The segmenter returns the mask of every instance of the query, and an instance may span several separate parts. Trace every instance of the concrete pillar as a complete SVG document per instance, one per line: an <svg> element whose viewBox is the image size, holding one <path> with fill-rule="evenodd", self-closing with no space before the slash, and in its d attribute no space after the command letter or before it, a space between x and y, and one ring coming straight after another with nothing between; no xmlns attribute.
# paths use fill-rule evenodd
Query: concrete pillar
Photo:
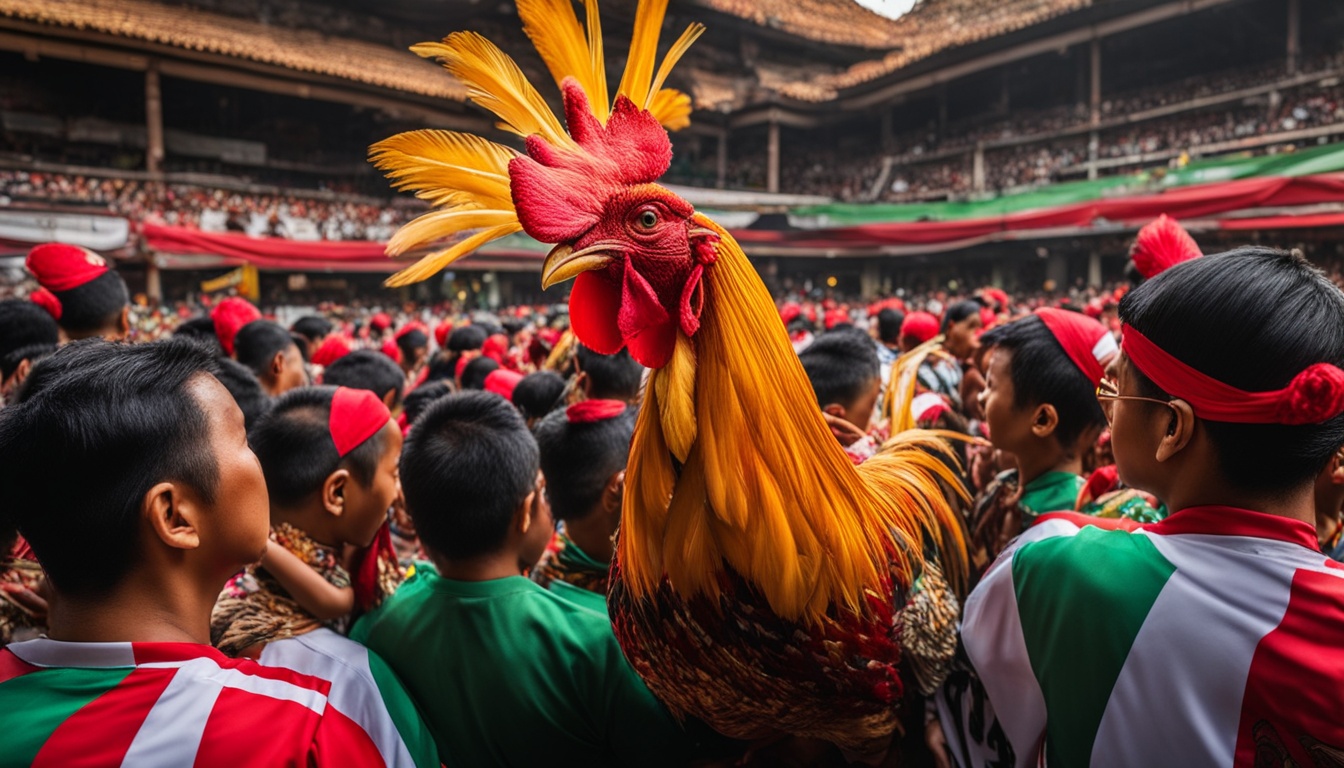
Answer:
<svg viewBox="0 0 1344 768"><path fill-rule="evenodd" d="M891 152L894 144L893 110L889 108L882 110L880 117L880 146L884 152Z"/></svg>
<svg viewBox="0 0 1344 768"><path fill-rule="evenodd" d="M1068 262L1066 256L1062 254L1052 253L1048 258L1046 272L1046 279L1055 282L1055 291L1066 291L1069 286L1069 279Z"/></svg>
<svg viewBox="0 0 1344 768"><path fill-rule="evenodd" d="M769 123L767 169L767 191L771 193L779 193L780 130L778 122L773 120Z"/></svg>
<svg viewBox="0 0 1344 768"><path fill-rule="evenodd" d="M151 304L161 304L163 296L161 284L161 275L159 267L152 256L148 256L146 263L146 293Z"/></svg>
<svg viewBox="0 0 1344 768"><path fill-rule="evenodd" d="M1004 279L1003 266L997 259L991 264L990 282L991 286L998 288L1004 288Z"/></svg>
<svg viewBox="0 0 1344 768"><path fill-rule="evenodd" d="M1287 0L1287 34L1286 49L1287 59L1286 66L1287 74L1292 75L1297 73L1300 60L1300 31L1301 21L1300 0Z"/></svg>
<svg viewBox="0 0 1344 768"><path fill-rule="evenodd" d="M977 192L983 192L986 188L985 154L983 142L977 142L973 156L973 189Z"/></svg>
<svg viewBox="0 0 1344 768"><path fill-rule="evenodd" d="M718 135L717 153L716 162L716 188L723 189L726 185L726 177L728 169L728 152L729 130L725 127Z"/></svg>
<svg viewBox="0 0 1344 768"><path fill-rule="evenodd" d="M1088 150L1088 179L1093 180L1098 178L1098 170L1097 163L1099 151L1099 136L1098 131L1092 130L1089 135Z"/></svg>
<svg viewBox="0 0 1344 768"><path fill-rule="evenodd" d="M164 155L164 144L161 91L159 74L156 62L151 60L145 74L145 90L147 141L146 160L146 170L152 174L161 174Z"/></svg>
<svg viewBox="0 0 1344 768"><path fill-rule="evenodd" d="M1090 87L1089 96L1090 118L1091 123L1094 127L1100 123L1101 89L1101 48L1100 39L1094 37L1091 42L1090 49Z"/></svg>
<svg viewBox="0 0 1344 768"><path fill-rule="evenodd" d="M860 278L860 296L866 300L878 295L881 290L881 275L880 262L875 258L864 260Z"/></svg>
<svg viewBox="0 0 1344 768"><path fill-rule="evenodd" d="M1087 282L1089 286L1098 287L1102 286L1102 263L1101 254L1096 251L1092 251L1088 257L1088 273Z"/></svg>

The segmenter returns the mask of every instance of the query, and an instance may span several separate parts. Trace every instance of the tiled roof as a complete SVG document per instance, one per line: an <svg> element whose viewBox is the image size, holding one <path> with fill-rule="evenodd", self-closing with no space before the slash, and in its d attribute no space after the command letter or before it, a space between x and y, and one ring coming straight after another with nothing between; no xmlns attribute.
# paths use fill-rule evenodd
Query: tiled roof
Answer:
<svg viewBox="0 0 1344 768"><path fill-rule="evenodd" d="M813 41L877 49L890 48L900 44L901 33L896 21L872 12L852 0L693 0L699 5ZM996 0L984 0L990 4Z"/></svg>
<svg viewBox="0 0 1344 768"><path fill-rule="evenodd" d="M269 64L301 72L313 73L419 95L463 101L466 89L443 69L406 51L362 41L324 35L313 31L268 26L254 21L139 0L0 0L0 16L31 22L88 31Z"/></svg>

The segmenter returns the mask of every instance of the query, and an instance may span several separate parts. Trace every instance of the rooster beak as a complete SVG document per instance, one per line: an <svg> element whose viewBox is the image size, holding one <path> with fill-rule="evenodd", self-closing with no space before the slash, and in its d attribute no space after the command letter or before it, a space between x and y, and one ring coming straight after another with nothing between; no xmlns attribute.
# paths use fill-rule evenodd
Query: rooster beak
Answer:
<svg viewBox="0 0 1344 768"><path fill-rule="evenodd" d="M600 243L575 252L570 246L564 244L558 245L550 251L543 264L542 271L542 290L547 289L553 285L573 278L582 273L602 268L613 262L615 258L610 251L611 246L607 243Z"/></svg>

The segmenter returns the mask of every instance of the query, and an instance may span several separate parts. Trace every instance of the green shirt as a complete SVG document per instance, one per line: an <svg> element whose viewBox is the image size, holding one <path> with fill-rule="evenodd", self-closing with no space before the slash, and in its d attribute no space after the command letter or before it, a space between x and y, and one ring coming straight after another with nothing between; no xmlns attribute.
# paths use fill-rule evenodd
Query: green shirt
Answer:
<svg viewBox="0 0 1344 768"><path fill-rule="evenodd" d="M358 621L350 637L379 653L402 679L417 702L447 766L534 765L684 765L690 753L690 741L626 662L605 616L556 595L521 576L481 582L445 580L430 567L421 566L381 607Z"/></svg>
<svg viewBox="0 0 1344 768"><path fill-rule="evenodd" d="M1047 512L1073 510L1076 502L1086 480L1079 475L1067 472L1053 471L1044 474L1034 479L1024 487L1020 502L1021 506L1034 518Z"/></svg>

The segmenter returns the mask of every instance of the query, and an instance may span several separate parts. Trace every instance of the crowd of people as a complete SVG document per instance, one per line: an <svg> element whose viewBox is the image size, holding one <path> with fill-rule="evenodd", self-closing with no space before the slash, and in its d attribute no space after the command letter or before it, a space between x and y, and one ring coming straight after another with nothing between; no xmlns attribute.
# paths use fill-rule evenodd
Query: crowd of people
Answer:
<svg viewBox="0 0 1344 768"><path fill-rule="evenodd" d="M624 647L634 575L631 504L688 512L672 489L649 496L641 483L669 459L640 453L678 407L642 348L614 346L564 304L469 313L438 307L319 306L285 326L234 296L136 339L126 284L103 257L73 245L43 244L26 259L38 289L0 301L0 525L6 554L0 574L0 725L14 737L0 764L131 761L372 765L842 765L847 764L1030 765L1038 754L1063 762L1238 764L1332 754L1340 748L1338 639L1344 580L1344 334L1344 293L1299 254L1252 246L1209 256L1166 216L1138 233L1123 285L1014 296L996 288L843 301L781 297L776 340L794 361L771 359L754 346L724 351L779 368L749 374L804 381L796 402L768 404L825 442L797 447L790 476L828 478L832 453L870 480L895 471L936 525L887 625L909 668L861 694L881 701L886 739L835 741L798 736L806 711L780 734L745 734L680 716L645 659ZM720 586L732 640L767 654L796 641L733 601L747 599L726 574ZM698 478L707 503L758 480L746 435L731 479ZM675 444L678 485L717 466ZM845 664L838 634L828 653L784 655L792 666ZM732 399L706 370L694 395ZM851 695L803 687L810 705ZM672 550L692 559L711 541L689 539ZM701 410L699 431L716 441L713 410ZM1306 679L1325 687L1321 699L1296 696ZM687 589L670 560L664 588ZM713 659L681 648L681 665ZM685 671L711 690L710 669Z"/></svg>

